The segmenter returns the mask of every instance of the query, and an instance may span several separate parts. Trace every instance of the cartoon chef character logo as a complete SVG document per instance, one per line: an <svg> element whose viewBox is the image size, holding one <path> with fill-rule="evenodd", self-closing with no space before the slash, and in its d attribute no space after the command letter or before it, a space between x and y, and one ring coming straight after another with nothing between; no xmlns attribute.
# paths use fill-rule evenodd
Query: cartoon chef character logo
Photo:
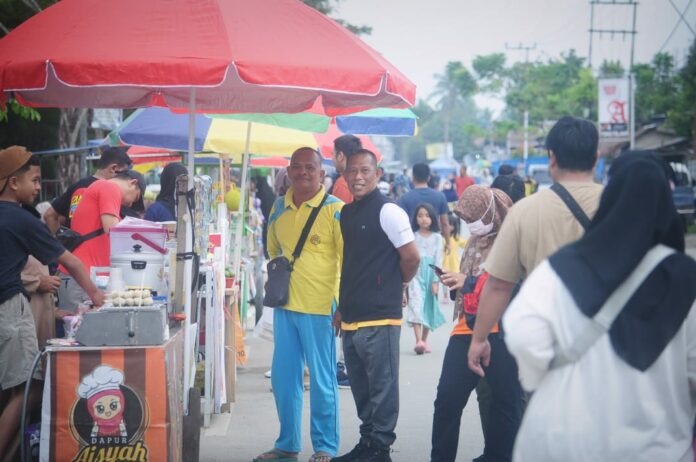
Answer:
<svg viewBox="0 0 696 462"><path fill-rule="evenodd" d="M94 422L91 433L91 437L106 437L113 436L128 437L124 419L125 397L120 387L123 383L124 377L122 372L106 365L101 365L90 374L84 377L78 388L78 395L87 400L87 409Z"/></svg>

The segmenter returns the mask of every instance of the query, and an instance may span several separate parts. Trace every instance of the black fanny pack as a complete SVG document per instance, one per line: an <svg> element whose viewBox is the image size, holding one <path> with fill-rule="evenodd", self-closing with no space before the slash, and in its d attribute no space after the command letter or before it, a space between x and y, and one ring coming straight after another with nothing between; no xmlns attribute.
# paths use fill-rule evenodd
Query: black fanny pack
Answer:
<svg viewBox="0 0 696 462"><path fill-rule="evenodd" d="M78 248L83 243L89 240L104 234L103 228L101 228L85 235L81 235L75 231L67 227L61 226L56 234L56 238L68 251L72 252Z"/></svg>
<svg viewBox="0 0 696 462"><path fill-rule="evenodd" d="M293 270L294 262L298 259L313 224L320 210L329 195L325 193L319 205L313 209L306 223L293 253L291 262L286 256L279 256L269 261L267 265L267 281L264 287L264 296L263 305L270 307L278 307L286 305L289 299L289 291L290 277Z"/></svg>

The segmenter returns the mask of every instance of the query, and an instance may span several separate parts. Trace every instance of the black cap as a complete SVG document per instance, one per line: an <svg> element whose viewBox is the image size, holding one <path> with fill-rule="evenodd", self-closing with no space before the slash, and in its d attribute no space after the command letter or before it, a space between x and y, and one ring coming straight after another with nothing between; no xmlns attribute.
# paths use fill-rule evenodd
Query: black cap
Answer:
<svg viewBox="0 0 696 462"><path fill-rule="evenodd" d="M117 178L133 179L137 180L138 187L141 191L141 196L145 194L146 187L146 183L143 175L137 171L129 169L119 173L116 177Z"/></svg>

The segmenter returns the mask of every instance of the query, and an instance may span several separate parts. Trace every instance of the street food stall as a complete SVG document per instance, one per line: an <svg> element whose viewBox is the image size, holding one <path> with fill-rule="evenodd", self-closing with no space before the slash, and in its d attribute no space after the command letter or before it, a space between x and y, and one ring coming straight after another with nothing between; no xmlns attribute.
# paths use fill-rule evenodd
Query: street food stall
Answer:
<svg viewBox="0 0 696 462"><path fill-rule="evenodd" d="M187 129L187 150L188 178L178 204L194 202L194 152L201 152L196 114L202 112L299 113L316 104L324 115L342 115L377 106L405 108L415 104L415 86L401 72L349 32L299 1L277 2L266 0L214 0L204 9L194 0L105 0L98 2L86 0L64 0L42 11L3 37L0 43L0 68L4 69L0 85L0 107L9 99L34 107L80 108L80 117L88 117L86 108L126 108L159 106L187 113L183 122ZM178 215L174 291L177 295L166 300L167 312L183 337L181 359L183 369L179 413L195 421L196 399L190 399L198 338L195 299L201 295L195 277L201 265L194 265L194 221L193 212ZM84 390L78 401L74 391L90 373L97 382L97 367L79 372L55 403L88 403L115 396L114 406L132 404L125 386L131 385L130 360L123 359L123 401L115 390L91 393ZM210 260L212 292L204 295L214 297L224 288L225 251L217 251L218 258ZM227 214L215 208L213 215L224 242L239 242L241 234L228 234ZM148 460L159 460L153 456L145 456L137 445L122 449L125 458L142 457ZM247 123L243 176L249 161L251 123ZM168 453L170 460L197 461L197 455L188 457L184 446L181 453ZM126 315L129 337L139 316ZM121 423L105 422L110 434L120 432ZM99 460L91 451L78 453L82 460ZM140 346L102 346L101 357L110 347L124 350ZM57 437L49 433L40 437L44 445ZM225 346L234 329L224 328ZM124 34L104 34L106 30L135 32ZM170 342L178 335L170 324ZM112 381L119 383L118 373L111 370ZM213 394L222 392L212 379ZM84 448L91 440L75 439ZM261 49L266 59L255 59ZM216 371L228 377L231 370ZM54 368L56 374L71 373ZM117 371L118 364L105 364ZM182 432L188 423L184 416ZM70 419L60 424L70 426ZM243 188L241 203L245 203Z"/></svg>

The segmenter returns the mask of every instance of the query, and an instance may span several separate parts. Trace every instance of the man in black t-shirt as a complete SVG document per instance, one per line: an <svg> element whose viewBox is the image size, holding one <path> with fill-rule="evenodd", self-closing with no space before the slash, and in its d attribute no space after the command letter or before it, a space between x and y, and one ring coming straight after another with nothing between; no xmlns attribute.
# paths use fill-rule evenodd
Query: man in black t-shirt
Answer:
<svg viewBox="0 0 696 462"><path fill-rule="evenodd" d="M41 188L39 160L23 147L13 146L0 151L0 240L3 246L0 259L0 454L7 455L10 443L16 435L20 419L24 384L30 377L33 361L38 352L35 326L27 293L21 281L21 272L27 261L28 255L32 255L44 264L57 261L68 269L97 306L103 304L104 294L94 286L80 261L63 247L51 234L46 226L28 211L22 208L20 204L32 204ZM32 383L32 397L41 390Z"/></svg>
<svg viewBox="0 0 696 462"><path fill-rule="evenodd" d="M70 221L81 199L83 192L93 183L99 179L110 179L114 177L118 174L128 169L132 162L127 154L127 148L123 147L111 147L104 150L97 164L98 170L92 175L81 179L69 187L64 194L55 199L44 215L44 219L51 232L55 234L61 225L70 227ZM121 215L125 215L123 209Z"/></svg>

